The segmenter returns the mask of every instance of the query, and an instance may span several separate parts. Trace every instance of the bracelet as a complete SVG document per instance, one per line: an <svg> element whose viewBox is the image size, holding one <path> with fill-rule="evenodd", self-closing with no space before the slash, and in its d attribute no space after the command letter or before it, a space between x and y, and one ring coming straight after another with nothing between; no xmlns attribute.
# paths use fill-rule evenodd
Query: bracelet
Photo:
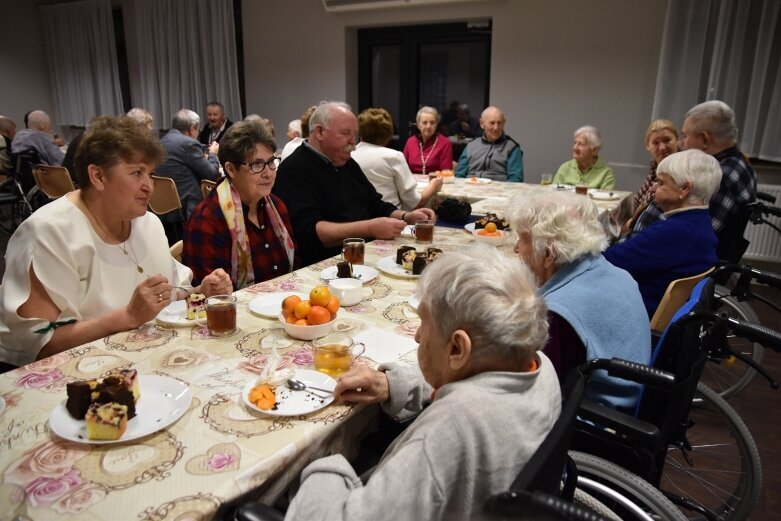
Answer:
<svg viewBox="0 0 781 521"><path fill-rule="evenodd" d="M403 212L401 218L401 220L407 222L405 221L405 217L407 213L408 212Z"/></svg>

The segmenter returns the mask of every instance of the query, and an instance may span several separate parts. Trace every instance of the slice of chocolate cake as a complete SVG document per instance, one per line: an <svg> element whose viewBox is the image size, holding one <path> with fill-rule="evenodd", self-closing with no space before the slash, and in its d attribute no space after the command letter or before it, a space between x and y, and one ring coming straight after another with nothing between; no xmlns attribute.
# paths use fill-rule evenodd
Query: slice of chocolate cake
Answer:
<svg viewBox="0 0 781 521"><path fill-rule="evenodd" d="M405 246L402 246L397 249L396 258L396 264L401 265L403 265L403 258L405 253L412 250L415 250L415 248L411 246Z"/></svg>
<svg viewBox="0 0 781 521"><path fill-rule="evenodd" d="M426 249L426 256L428 261L430 262L432 261L443 254L443 250L438 248L430 247Z"/></svg>
<svg viewBox="0 0 781 521"><path fill-rule="evenodd" d="M345 261L341 261L337 263L337 278L352 278L353 274L352 263Z"/></svg>
<svg viewBox="0 0 781 521"><path fill-rule="evenodd" d="M128 419L133 419L136 415L136 410L134 397L132 393L122 381L114 377L109 377L104 380L104 385L95 394L98 395L93 397L93 402L98 404L113 403L117 403L126 406ZM112 385L107 385L108 382Z"/></svg>
<svg viewBox="0 0 781 521"><path fill-rule="evenodd" d="M416 255L413 261L412 267L412 271L413 275L420 275L427 265L428 261L425 255Z"/></svg>
<svg viewBox="0 0 781 521"><path fill-rule="evenodd" d="M92 401L92 393L97 384L97 380L83 380L68 383L66 386L67 394L66 408L72 418L80 420L83 419Z"/></svg>

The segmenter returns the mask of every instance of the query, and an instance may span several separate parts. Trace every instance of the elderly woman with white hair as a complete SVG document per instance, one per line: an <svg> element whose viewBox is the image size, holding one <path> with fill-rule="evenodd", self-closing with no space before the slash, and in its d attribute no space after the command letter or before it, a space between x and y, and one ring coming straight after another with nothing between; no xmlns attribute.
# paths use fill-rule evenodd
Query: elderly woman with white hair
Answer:
<svg viewBox="0 0 781 521"><path fill-rule="evenodd" d="M649 316L653 315L668 285L673 280L701 273L716 264L718 240L712 227L708 204L713 194L718 190L722 177L722 172L718 162L715 158L697 149L692 149L670 155L661 160L657 168L655 202L664 211L662 218L639 232L626 241L615 245L604 252L605 258L613 264L629 272L638 283Z"/></svg>
<svg viewBox="0 0 781 521"><path fill-rule="evenodd" d="M616 357L644 364L650 361L651 343L649 322L637 284L627 272L612 265L599 253L607 240L598 219L598 209L590 199L570 192L558 192L529 186L514 196L508 209L508 217L519 236L514 250L533 272L549 310L549 340L544 351L552 361L561 380L574 367L585 360ZM610 377L600 372L592 377L587 390L587 397L613 407L628 410L634 407L641 387L626 380Z"/></svg>
<svg viewBox="0 0 781 521"><path fill-rule="evenodd" d="M591 188L607 190L615 190L615 178L612 168L598 156L602 145L602 137L598 129L592 126L583 126L575 131L572 152L573 159L566 162L561 165L553 179L553 183L573 185L584 184Z"/></svg>
<svg viewBox="0 0 781 521"><path fill-rule="evenodd" d="M418 415L388 449L365 484L343 456L335 455L320 459L303 470L301 487L291 504L285 519L385 519L390 511L397 519L474 519L490 496L506 490L548 433L560 413L559 383L549 359L538 351L547 339L546 309L537 294L533 276L525 266L482 244L472 250L445 254L425 269L418 284L420 327L416 334L419 367L384 363L377 371L361 365L342 376L335 389L335 398L346 402L381 403L383 409L396 420Z"/></svg>
<svg viewBox="0 0 781 521"><path fill-rule="evenodd" d="M416 122L419 134L409 137L402 152L411 171L416 174L427 174L442 170L451 170L453 165L453 157L452 144L447 136L437 131L440 119L440 115L434 107L424 106L417 111Z"/></svg>

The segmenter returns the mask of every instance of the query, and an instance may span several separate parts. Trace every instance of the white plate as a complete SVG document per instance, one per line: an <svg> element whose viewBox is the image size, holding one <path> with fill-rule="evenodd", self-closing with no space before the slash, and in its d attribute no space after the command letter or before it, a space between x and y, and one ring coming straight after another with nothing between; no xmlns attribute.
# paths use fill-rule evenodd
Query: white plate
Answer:
<svg viewBox="0 0 781 521"><path fill-rule="evenodd" d="M353 275L364 284L373 280L379 275L378 271L370 266L353 264ZM332 266L322 270L321 275L320 274L322 280L327 281L332 280L337 278L337 266Z"/></svg>
<svg viewBox="0 0 781 521"><path fill-rule="evenodd" d="M486 178L471 177L466 179L466 184L487 184L492 182L492 179Z"/></svg>
<svg viewBox="0 0 781 521"><path fill-rule="evenodd" d="M242 399L246 406L253 410L269 416L297 416L309 414L330 405L333 401L333 396L322 398L304 391L293 391L283 385L276 388L277 410L261 410L253 403L249 401L248 395L252 388L257 384L256 379L251 379L242 390ZM325 374L317 371L304 369L297 369L294 378L308 385L333 390L336 385L336 380ZM319 394L325 394L319 391L313 391Z"/></svg>
<svg viewBox="0 0 781 521"><path fill-rule="evenodd" d="M408 225L402 230L400 235L404 237L414 237L414 225Z"/></svg>
<svg viewBox="0 0 781 521"><path fill-rule="evenodd" d="M417 279L420 275L415 275L410 271L405 269L400 265L396 264L396 255L385 257L379 260L376 265L382 272L396 277L403 278Z"/></svg>
<svg viewBox="0 0 781 521"><path fill-rule="evenodd" d="M410 307L417 311L418 308L420 304L420 299L417 295L413 295L409 297L408 301L407 301Z"/></svg>
<svg viewBox="0 0 781 521"><path fill-rule="evenodd" d="M306 294L297 292L282 292L278 293L272 293L259 296L251 300L248 305L251 312L267 318L277 319L280 313L283 300L292 295L297 295L303 300L310 298Z"/></svg>
<svg viewBox="0 0 781 521"><path fill-rule="evenodd" d="M140 396L136 404L136 416L128 422L127 430L119 440L88 440L86 430L86 421L72 418L65 406L67 400L64 400L54 408L49 418L49 426L53 432L62 438L78 443L95 444L115 444L137 439L154 433L172 424L186 412L192 400L192 392L187 385L180 381L170 377L155 375L139 375L139 384Z"/></svg>
<svg viewBox="0 0 781 521"><path fill-rule="evenodd" d="M472 222L465 225L464 224L464 229L471 233L473 233L475 229L475 222Z"/></svg>
<svg viewBox="0 0 781 521"><path fill-rule="evenodd" d="M593 199L600 200L616 200L621 198L621 196L616 194L615 192L598 190L589 190L589 194Z"/></svg>
<svg viewBox="0 0 781 521"><path fill-rule="evenodd" d="M179 300L174 302L173 302L161 310L156 319L158 323L171 326L178 327L192 326L196 324L196 320L187 319L186 314L187 300Z"/></svg>

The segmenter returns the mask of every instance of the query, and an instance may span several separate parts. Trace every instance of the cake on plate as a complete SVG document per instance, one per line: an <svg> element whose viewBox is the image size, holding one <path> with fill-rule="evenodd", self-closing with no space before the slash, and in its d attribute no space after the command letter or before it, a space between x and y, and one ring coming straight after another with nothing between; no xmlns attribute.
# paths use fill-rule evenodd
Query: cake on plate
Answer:
<svg viewBox="0 0 781 521"><path fill-rule="evenodd" d="M353 278L353 271L352 264L347 261L341 261L337 263L337 278Z"/></svg>
<svg viewBox="0 0 781 521"><path fill-rule="evenodd" d="M510 225L507 220L498 218L497 214L490 212L486 214L486 216L476 221L475 222L475 229L480 229L484 228L489 223L494 223L498 230L510 230Z"/></svg>
<svg viewBox="0 0 781 521"><path fill-rule="evenodd" d="M127 407L118 403L112 402L103 404L93 403L89 408L85 416L87 435L90 440L118 440L127 429L128 414Z"/></svg>
<svg viewBox="0 0 781 521"><path fill-rule="evenodd" d="M198 317L203 318L205 317L205 304L206 296L201 293L192 293L186 298L187 306L187 313L186 318L189 320L194 320Z"/></svg>

